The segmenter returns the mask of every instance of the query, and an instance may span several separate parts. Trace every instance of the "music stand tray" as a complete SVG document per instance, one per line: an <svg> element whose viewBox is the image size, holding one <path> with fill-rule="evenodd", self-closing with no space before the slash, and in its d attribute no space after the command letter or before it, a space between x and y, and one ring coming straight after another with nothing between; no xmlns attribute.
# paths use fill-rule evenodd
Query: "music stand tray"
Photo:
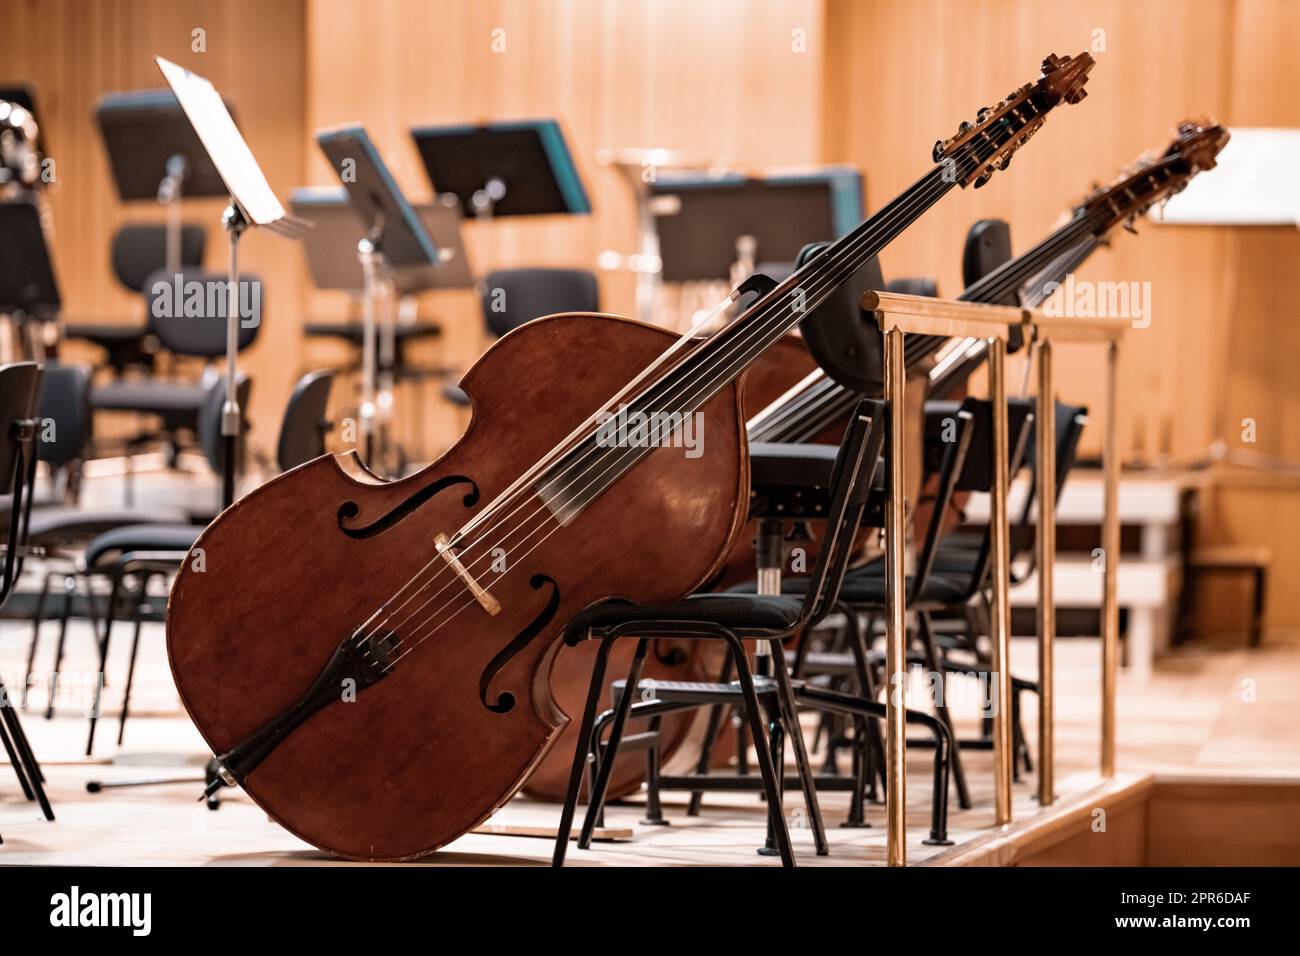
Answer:
<svg viewBox="0 0 1300 956"><path fill-rule="evenodd" d="M360 293L365 281L357 256L357 245L366 235L365 228L343 187L303 187L294 191L290 198L290 209L296 217L312 222L314 227L305 238L304 250L310 276L317 288ZM400 292L407 293L432 289L464 289L473 287L473 278L460 231L462 216L454 196L442 196L427 204L418 204L413 207L432 239L438 253L438 265L409 267L395 277Z"/></svg>
<svg viewBox="0 0 1300 956"><path fill-rule="evenodd" d="M61 304L59 290L37 207L33 202L22 199L0 203L0 314L19 313L44 320L57 314Z"/></svg>
<svg viewBox="0 0 1300 956"><path fill-rule="evenodd" d="M439 261L438 249L424 224L402 192L364 129L360 126L350 125L319 132L315 138L343 183L347 196L375 250L383 255L387 268L395 270L421 266L436 266Z"/></svg>
<svg viewBox="0 0 1300 956"><path fill-rule="evenodd" d="M591 214L591 204L560 126L554 118L471 125L428 126L413 128L411 133L430 182L436 192L456 194L464 211L477 216Z"/></svg>
<svg viewBox="0 0 1300 956"><path fill-rule="evenodd" d="M94 112L108 156L110 169L121 201L158 200L159 185L168 175L168 166L174 157L180 156L187 163L183 190L187 197L227 197L229 191L171 89L107 93L97 103Z"/></svg>
<svg viewBox="0 0 1300 956"><path fill-rule="evenodd" d="M804 244L835 239L851 230L863 219L864 195L862 176L855 168L834 166L814 170L751 177L740 174L661 174L652 186L651 206L658 231L663 282L727 280L736 257L736 241L742 236L752 236L757 242L758 262L794 262Z"/></svg>

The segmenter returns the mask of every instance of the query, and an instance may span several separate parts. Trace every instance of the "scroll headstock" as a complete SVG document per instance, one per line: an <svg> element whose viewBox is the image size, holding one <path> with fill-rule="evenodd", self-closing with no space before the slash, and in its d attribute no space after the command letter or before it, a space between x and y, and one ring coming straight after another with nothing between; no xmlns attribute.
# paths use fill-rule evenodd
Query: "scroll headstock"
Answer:
<svg viewBox="0 0 1300 956"><path fill-rule="evenodd" d="M980 109L974 124L963 122L956 135L935 145L933 157L936 162L951 164L955 181L964 187L973 183L978 188L988 181L994 171L1007 168L1013 155L1042 125L1048 112L1060 103L1075 104L1085 97L1087 75L1096 63L1090 54L1084 52L1074 57L1050 55L1043 61L1041 78L1014 91L995 106Z"/></svg>
<svg viewBox="0 0 1300 956"><path fill-rule="evenodd" d="M1131 232L1135 220L1155 205L1182 191L1197 172L1215 167L1218 154L1229 140L1230 134L1224 127L1208 119L1185 120L1178 125L1174 139L1162 153L1140 157L1112 184L1097 188L1085 198L1078 209L1081 214L1098 216L1098 231L1104 231L1121 222Z"/></svg>

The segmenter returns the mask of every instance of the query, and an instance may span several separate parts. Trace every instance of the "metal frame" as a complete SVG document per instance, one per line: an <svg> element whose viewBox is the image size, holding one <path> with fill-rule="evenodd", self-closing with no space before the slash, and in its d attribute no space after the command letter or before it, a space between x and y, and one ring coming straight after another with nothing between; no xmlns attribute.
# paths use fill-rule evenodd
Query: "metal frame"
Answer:
<svg viewBox="0 0 1300 956"><path fill-rule="evenodd" d="M991 616L998 703L993 716L995 768L995 819L998 824L1010 823L1013 758L1010 708L1002 705L1011 699L1011 681L1008 667L1010 624L1009 601L1008 434L1005 373L1005 347L1010 327L1024 323L1027 312L1019 308L968 303L880 292L865 292L860 306L873 317L884 336L885 393L892 423L905 420L904 376L904 342L906 333L979 338L990 340L990 398L993 404L993 467L995 476L991 508L993 612ZM906 511L903 489L904 438L901 429L891 428L889 433L890 493L886 514L886 700L890 711L886 721L886 779L887 863L892 866L906 866L905 729L903 715L906 705L906 603L904 562Z"/></svg>
<svg viewBox="0 0 1300 956"><path fill-rule="evenodd" d="M1039 414L1054 414L1052 343L1058 341L1106 345L1105 426L1103 449L1103 510L1102 545L1104 575L1102 608L1101 715L1099 767L1102 778L1114 777L1116 769L1116 679L1119 660L1119 608L1117 600L1117 582L1120 557L1120 528L1118 518L1119 461L1117 430L1119 342L1128 326L1126 320L1047 317L1037 310L1026 310L1026 326L1032 335L1038 360L1037 383ZM1038 495L1037 543L1039 586L1038 634L1040 659L1039 800L1044 806L1053 803L1054 745L1053 735L1055 608L1052 588L1056 536L1055 503L1050 493ZM1053 443L1038 442L1040 488L1054 488L1056 466Z"/></svg>
<svg viewBox="0 0 1300 956"><path fill-rule="evenodd" d="M884 337L885 392L894 420L903 419L903 346L905 333L989 338L989 389L994 408L994 485L991 505L992 543L992 635L999 704L1011 699L1009 666L1010 607L1005 347L1008 327L1021 323L1032 335L1033 355L1037 357L1037 426L1043 436L1055 421L1052 350L1054 340L1107 344L1105 426L1103 461L1104 503L1103 528L1104 581L1102 611L1102 695L1099 768L1104 779L1115 774L1116 734L1115 688L1119 654L1119 620L1116 590L1119 560L1117 411L1118 403L1117 367L1119 342L1128 324L1121 319L1054 319L1037 310L953 302L871 291L862 296L862 308L873 315ZM886 514L887 613L886 668L889 684L899 687L886 698L891 708L886 740L888 863L906 865L904 752L900 715L905 704L902 668L906 666L904 568L905 502L891 490L901 487L902 435L890 429L891 499ZM1054 801L1054 646L1056 626L1053 583L1056 543L1055 483L1056 479L1055 443L1041 439L1036 443L1038 480L1036 539L1039 599L1037 622L1040 671L1038 798L1043 807ZM1009 709L999 705L994 716L995 820L1000 825L1010 824L1014 756Z"/></svg>

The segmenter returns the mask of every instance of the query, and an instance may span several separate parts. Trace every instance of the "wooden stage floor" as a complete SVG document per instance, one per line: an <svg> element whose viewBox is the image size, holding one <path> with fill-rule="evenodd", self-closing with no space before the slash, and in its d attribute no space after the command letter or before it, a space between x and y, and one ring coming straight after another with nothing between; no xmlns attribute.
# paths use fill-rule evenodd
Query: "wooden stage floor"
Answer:
<svg viewBox="0 0 1300 956"><path fill-rule="evenodd" d="M117 709L129 642L129 630L121 629L109 663L110 682L94 760L83 759L86 689L70 677L53 720L43 718L45 686L37 681L23 722L45 767L57 820L48 824L22 796L7 768L0 768L0 864L165 865L345 865L312 849L274 824L241 793L228 789L220 811L212 812L196 801L199 785L191 783L88 794L85 782L200 773L205 754L201 740L179 708L165 660L162 627L154 624L144 629L132 714L122 748L115 747ZM1300 679L1300 643L1275 643L1252 652L1233 644L1193 644L1164 659L1146 683L1120 677L1121 772L1185 768L1294 772L1300 767L1294 687ZM683 812L684 795L667 795L667 827L642 826L636 802L607 810L608 826L633 830L633 838L569 853L570 865L777 865L777 859L756 854L764 833L764 808L751 794L707 797L704 814L691 820ZM1071 638L1058 643L1058 794L1064 803L1097 785L1098 642ZM799 860L802 865L879 865L884 859L884 807L869 807L870 829L842 829L848 798L843 794L821 795L831 843L831 856L816 858L799 794L786 798ZM425 861L425 865L542 865L550 859L550 840L476 833L465 836ZM950 835L960 847L993 833L990 753L964 754L975 807L951 810ZM931 762L928 751L913 751L909 776L909 862L938 862L953 849L927 846ZM0 622L0 669L9 687L19 687L31 628L22 622ZM556 806L516 798L492 819L493 825L553 827L559 815ZM90 627L75 624L70 628L65 673L94 671ZM1032 774L1015 788L1015 818L1024 819L1038 813ZM1016 639L1013 650L1015 672L1033 675L1036 666L1033 640ZM37 667L50 668L57 626L47 623ZM1032 743L1037 720L1031 705L1024 719ZM959 723L973 732L976 714L958 712Z"/></svg>

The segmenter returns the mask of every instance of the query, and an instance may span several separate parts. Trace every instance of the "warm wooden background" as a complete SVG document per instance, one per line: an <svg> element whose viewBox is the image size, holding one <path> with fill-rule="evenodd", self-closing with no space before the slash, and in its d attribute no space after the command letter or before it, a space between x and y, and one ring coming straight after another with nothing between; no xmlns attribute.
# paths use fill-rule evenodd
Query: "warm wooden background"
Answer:
<svg viewBox="0 0 1300 956"><path fill-rule="evenodd" d="M634 241L630 198L619 176L594 162L601 147L665 146L751 168L825 161L851 161L867 173L869 205L878 205L920 174L935 140L1033 74L1045 52L1076 52L1105 39L1085 102L1052 117L1034 142L982 191L952 196L886 252L885 275L935 275L945 292L958 292L960 242L970 222L987 215L1009 219L1018 248L1042 235L1081 193L1160 140L1180 117L1208 113L1229 124L1300 126L1300 67L1289 46L1300 33L1300 4L1269 0L582 0L274 0L0 0L0 79L34 80L60 180L53 190L57 263L70 315L130 316L138 310L108 275L107 241L117 222L154 216L151 208L125 208L114 198L90 109L99 92L161 85L150 55L159 52L208 76L233 100L246 135L277 191L334 181L309 134L319 126L363 120L406 191L421 200L429 190L407 131L415 124L556 115L564 123L597 211L591 218L466 229L476 267L547 264L591 267L601 249L631 250ZM1300 459L1300 383L1290 370L1300 338L1295 322L1300 234L1294 229L1145 226L1140 237L1122 235L1081 272L1085 278L1152 282L1154 322L1130 336L1123 369L1122 445L1130 462L1203 459L1216 435L1235 447ZM301 339L304 318L344 314L347 302L310 289L297 248L272 236L249 237L242 260L267 279L267 322L246 361L256 380L253 409L258 437L267 442L296 372L341 356ZM1271 625L1300 628L1300 596L1286 586L1300 574L1300 514L1293 482L1222 469L1206 502L1205 538L1272 544L1275 556ZM472 296L444 292L421 303L448 326L436 359L463 368L485 345ZM1060 360L1063 394L1100 408L1096 364L1082 351ZM464 422L458 413L435 402L425 410L435 447L450 442ZM603 308L630 314L633 286L626 275L602 274ZM193 203L188 218L216 223L220 204ZM1240 446L1240 421L1257 421L1258 444ZM206 30L207 52L190 52L195 28ZM496 29L504 30L505 52L492 52ZM214 229L211 262L225 261ZM1231 615L1241 604L1215 600Z"/></svg>

